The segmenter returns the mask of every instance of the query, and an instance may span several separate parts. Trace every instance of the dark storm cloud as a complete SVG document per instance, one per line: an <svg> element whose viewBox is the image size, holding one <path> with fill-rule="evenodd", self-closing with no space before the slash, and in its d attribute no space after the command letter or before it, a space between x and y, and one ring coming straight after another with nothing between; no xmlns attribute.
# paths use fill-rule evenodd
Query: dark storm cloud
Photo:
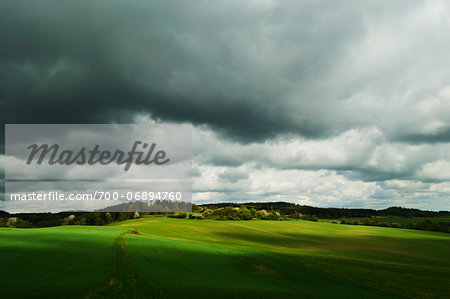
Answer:
<svg viewBox="0 0 450 299"><path fill-rule="evenodd" d="M216 131L241 142L263 141L289 132L309 138L327 138L352 128L378 126L396 140L434 142L449 137L404 129L426 123L433 115L416 115L414 123L405 118L405 107L433 94L449 82L444 49L448 42L444 34L445 4L438 1L422 1L362 3L358 1L227 1L211 3L200 1L66 1L39 0L35 1L1 1L0 6L0 114L3 123L87 123L132 122L136 114L149 115L154 119L207 125Z"/></svg>
<svg viewBox="0 0 450 299"><path fill-rule="evenodd" d="M333 82L322 82L329 79L329 73L349 43L359 39L364 31L362 13L372 9L384 11L382 6L366 7L355 4L353 9L329 5L333 2L287 2L282 5L230 2L213 5L203 1L142 2L138 1L2 1L0 8L0 109L3 123L82 123L131 122L135 113L149 113L155 118L209 125L216 130L241 141L271 138L280 133L292 132L314 138L339 132L351 125L342 120Z"/></svg>

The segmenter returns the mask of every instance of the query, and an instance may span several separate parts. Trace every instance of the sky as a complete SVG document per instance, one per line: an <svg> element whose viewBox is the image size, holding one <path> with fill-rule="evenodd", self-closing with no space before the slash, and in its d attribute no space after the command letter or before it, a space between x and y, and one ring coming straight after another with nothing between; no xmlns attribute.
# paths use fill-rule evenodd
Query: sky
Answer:
<svg viewBox="0 0 450 299"><path fill-rule="evenodd" d="M263 201L284 201L323 207L381 208L399 206L435 210L450 209L450 37L450 3L446 1L274 1L270 0L222 1L99 1L36 1L6 0L0 2L0 116L3 124L40 123L94 124L103 123L160 123L193 125L193 203Z"/></svg>

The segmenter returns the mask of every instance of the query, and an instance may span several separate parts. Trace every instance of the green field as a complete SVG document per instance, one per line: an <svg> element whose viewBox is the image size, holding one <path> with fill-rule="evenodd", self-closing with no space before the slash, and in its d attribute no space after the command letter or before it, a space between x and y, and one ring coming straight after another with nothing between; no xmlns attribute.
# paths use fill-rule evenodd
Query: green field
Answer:
<svg viewBox="0 0 450 299"><path fill-rule="evenodd" d="M156 217L126 221L105 227L68 226L40 229L0 229L0 258L2 269L0 276L0 287L3 297L10 298L24 297L123 298L172 298L176 297L193 298L228 297L249 298L296 298L301 297L346 298L447 297L450 283L450 235L442 233L377 227L340 225L322 222L298 221L227 221L176 219ZM131 234L130 230L137 230L139 234Z"/></svg>

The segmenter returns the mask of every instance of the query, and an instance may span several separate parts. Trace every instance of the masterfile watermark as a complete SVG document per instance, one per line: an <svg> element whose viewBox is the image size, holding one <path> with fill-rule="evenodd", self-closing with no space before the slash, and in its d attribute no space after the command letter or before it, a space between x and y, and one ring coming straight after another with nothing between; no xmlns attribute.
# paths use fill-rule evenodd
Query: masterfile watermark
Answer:
<svg viewBox="0 0 450 299"><path fill-rule="evenodd" d="M50 146L46 144L39 145L34 143L26 148L31 150L26 164L30 165L37 154L40 153L39 157L36 162L40 166L46 157L47 159L47 164L52 165L56 164L63 165L70 165L75 163L78 165L82 165L86 164L91 165L98 163L102 165L106 165L115 162L119 165L125 164L124 170L128 171L133 163L133 157L135 157L134 163L138 165L151 165L149 164L162 165L167 163L171 160L166 157L166 151L162 150L159 150L154 153L156 147L156 143L149 144L141 141L135 141L131 150L126 153L118 149L112 152L107 150L100 150L100 145L96 144L92 150L86 150L86 147L82 147L79 151L67 150L68 149L59 152L60 147L57 143ZM136 150L140 144L144 150L147 150L144 157L144 151Z"/></svg>
<svg viewBox="0 0 450 299"><path fill-rule="evenodd" d="M192 194L191 170L192 146L192 126L183 124L73 125L7 125L5 131L5 211L12 212L108 211L114 212L131 211L190 211Z"/></svg>
<svg viewBox="0 0 450 299"><path fill-rule="evenodd" d="M180 201L184 198L181 192L162 191L156 192L128 192L124 193L104 191L96 191L92 193L72 193L66 194L55 191L48 191L50 192L39 193L35 192L25 193L9 193L9 200L14 201L60 201L71 200L69 201L78 200L76 201L85 200L96 200L115 201L123 199L130 201L152 201L156 200L161 201L169 200L171 201L176 200Z"/></svg>

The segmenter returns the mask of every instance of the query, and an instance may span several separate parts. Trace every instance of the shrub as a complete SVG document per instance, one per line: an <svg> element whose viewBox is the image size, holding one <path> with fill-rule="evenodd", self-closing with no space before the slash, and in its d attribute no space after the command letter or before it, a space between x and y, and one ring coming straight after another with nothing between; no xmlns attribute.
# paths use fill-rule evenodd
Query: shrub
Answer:
<svg viewBox="0 0 450 299"><path fill-rule="evenodd" d="M352 222L353 225L359 225L360 223L358 219L354 219Z"/></svg>
<svg viewBox="0 0 450 299"><path fill-rule="evenodd" d="M189 219L194 219L199 220L204 219L203 215L189 214Z"/></svg>
<svg viewBox="0 0 450 299"><path fill-rule="evenodd" d="M184 219L182 218L187 218L187 213L178 213L177 215L179 216L176 218Z"/></svg>
<svg viewBox="0 0 450 299"><path fill-rule="evenodd" d="M334 220L332 221L331 222L331 223L336 224L340 223L339 222L335 220Z"/></svg>
<svg viewBox="0 0 450 299"><path fill-rule="evenodd" d="M377 224L381 227L389 227L389 223L385 222L384 222Z"/></svg>
<svg viewBox="0 0 450 299"><path fill-rule="evenodd" d="M367 217L366 217L362 220L362 224L365 225L371 225L372 223L372 221Z"/></svg>
<svg viewBox="0 0 450 299"><path fill-rule="evenodd" d="M173 218L177 218L182 219L187 218L187 213L183 213L185 212L181 213L170 214L166 217Z"/></svg>
<svg viewBox="0 0 450 299"><path fill-rule="evenodd" d="M401 224L397 223L393 223L390 225L394 228L401 228Z"/></svg>
<svg viewBox="0 0 450 299"><path fill-rule="evenodd" d="M340 224L347 224L346 218L345 220L344 218L340 220Z"/></svg>
<svg viewBox="0 0 450 299"><path fill-rule="evenodd" d="M224 219L231 220L238 220L238 214L239 208L227 207L223 207L225 208L220 208L216 210L213 211L213 215L215 216L216 219L226 220Z"/></svg>
<svg viewBox="0 0 450 299"><path fill-rule="evenodd" d="M371 222L371 225L378 226L379 226L379 219L378 218L374 218Z"/></svg>
<svg viewBox="0 0 450 299"><path fill-rule="evenodd" d="M140 218L140 216L139 212L136 211L133 216L134 219L136 219Z"/></svg>
<svg viewBox="0 0 450 299"><path fill-rule="evenodd" d="M292 213L290 216L291 218L296 219L301 219L303 218L303 214L302 214L298 212L294 212L296 213Z"/></svg>
<svg viewBox="0 0 450 299"><path fill-rule="evenodd" d="M203 211L202 216L206 218L211 217L213 215L214 211L210 209L205 209L207 210Z"/></svg>
<svg viewBox="0 0 450 299"><path fill-rule="evenodd" d="M305 215L301 218L304 220L313 221L317 222L318 221L318 217L314 215Z"/></svg>

